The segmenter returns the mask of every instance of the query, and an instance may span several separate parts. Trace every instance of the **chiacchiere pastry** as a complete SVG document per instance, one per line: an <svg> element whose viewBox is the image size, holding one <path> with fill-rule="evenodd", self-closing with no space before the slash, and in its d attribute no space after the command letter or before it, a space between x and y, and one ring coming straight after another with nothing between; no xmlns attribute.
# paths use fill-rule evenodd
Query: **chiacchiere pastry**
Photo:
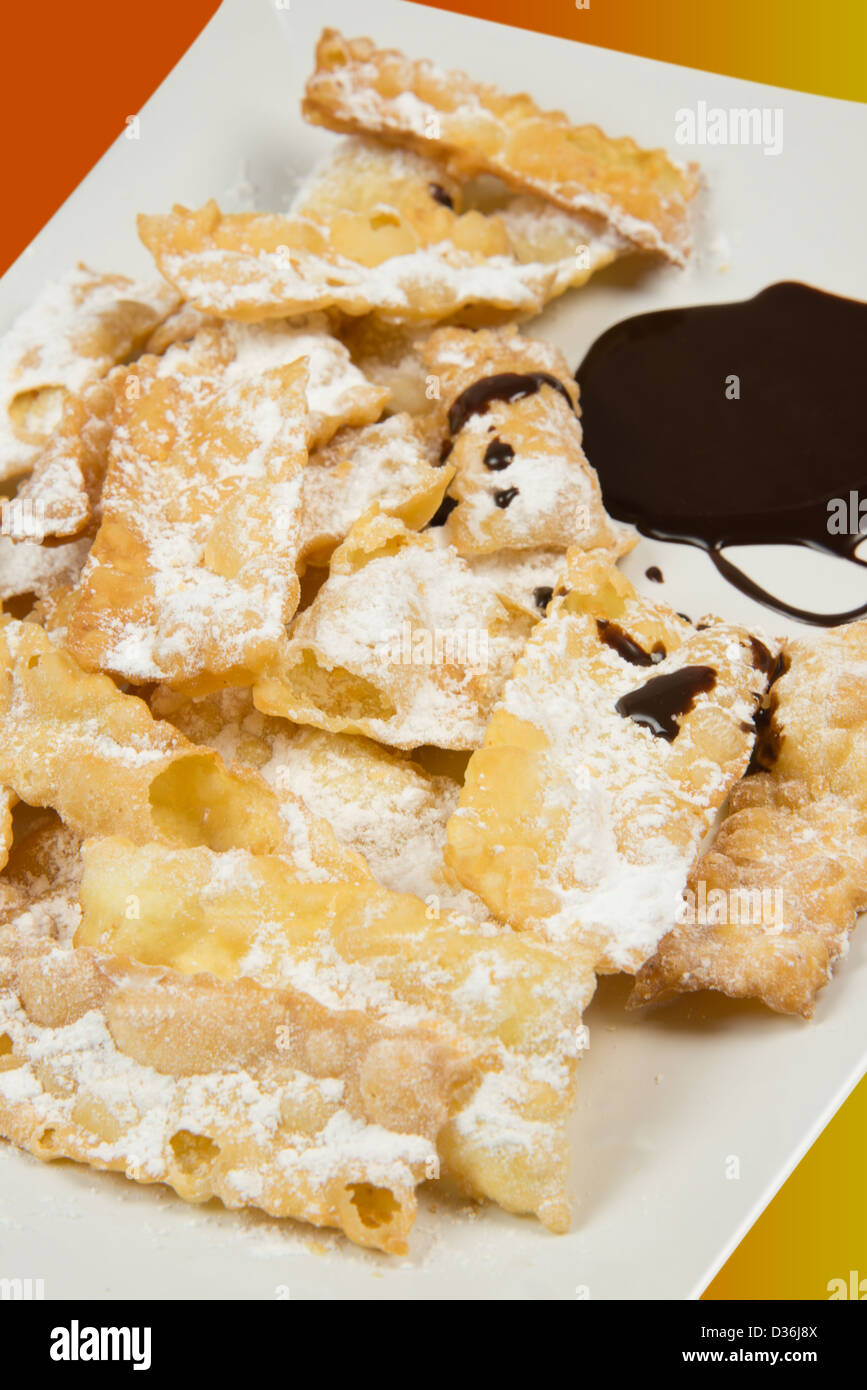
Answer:
<svg viewBox="0 0 867 1390"><path fill-rule="evenodd" d="M441 548L430 535L412 532L396 518L372 515L360 520L332 556L328 579L291 628L289 638L254 685L254 702L261 711L337 732L363 733L393 747L409 749L425 744L458 749L476 746L531 623L524 614L507 606L488 582L476 576L453 550Z"/></svg>
<svg viewBox="0 0 867 1390"><path fill-rule="evenodd" d="M252 322L330 308L353 316L374 312L398 322L427 323L468 311L474 314L532 314L570 287L580 285L622 253L624 243L561 211L549 220L534 200L529 209L522 199L489 214L473 207L463 210L460 188L429 155L385 148L374 141L349 140L315 174L288 213L223 213L214 200L197 210L176 206L170 214L139 217L139 233L166 278L204 313Z"/></svg>
<svg viewBox="0 0 867 1390"><path fill-rule="evenodd" d="M175 348L167 359L144 359L136 368L137 389L120 407L102 497L102 521L74 596L67 637L69 649L87 669L107 671L138 683L164 678L192 686L216 678L241 683L265 663L298 601L296 565L299 542L300 476L306 457L305 365L303 360L223 382L220 341Z"/></svg>
<svg viewBox="0 0 867 1390"><path fill-rule="evenodd" d="M117 404L134 380L126 366L118 366L77 393L66 397L56 426L36 456L32 470L15 495L40 511L39 523L43 538L75 538L93 528L96 521L108 460L108 451L115 425Z"/></svg>
<svg viewBox="0 0 867 1390"><path fill-rule="evenodd" d="M293 985L340 1008L360 1007L370 1017L444 1019L475 1047L474 1080L456 1098L438 1141L444 1167L470 1194L492 1197L509 1210L534 1213L554 1231L568 1226L566 1121L573 1101L575 1064L582 1050L581 1015L596 986L590 960L579 948L567 955L525 935L488 929L427 907L414 896L392 893L371 881L301 883L285 859L237 851L219 854L204 848L177 850L155 844L141 847L114 836L85 846L81 899L83 914L75 943L197 976L203 972L227 981L249 976L268 988ZM138 905L135 915L125 911L130 898Z"/></svg>
<svg viewBox="0 0 867 1390"><path fill-rule="evenodd" d="M604 554L571 551L566 576L544 618L533 630L487 727L483 745L471 757L458 808L449 822L447 860L462 883L483 898L498 918L556 941L577 939L591 948L599 971L636 971L651 954L673 919L689 869L728 792L746 770L754 740L753 715L768 683L748 632L720 623L698 632L671 611L643 599Z"/></svg>
<svg viewBox="0 0 867 1390"><path fill-rule="evenodd" d="M579 545L586 549L610 549L613 558L632 547L632 533L612 522L604 511L598 479L583 453L577 387L561 352L544 342L521 335L513 327L496 330L441 329L431 334L421 353L437 398L435 416L442 438L442 457L455 470L441 515L444 537L464 556L488 555L494 552Z"/></svg>
<svg viewBox="0 0 867 1390"><path fill-rule="evenodd" d="M327 565L336 547L345 539L355 522L374 507L403 521L412 530L422 529L438 511L454 470L443 466L431 446L428 429L409 415L400 412L374 424L341 430L327 446L312 453L302 476L302 502L300 556L303 563L321 567Z"/></svg>
<svg viewBox="0 0 867 1390"><path fill-rule="evenodd" d="M816 642L792 641L785 646L778 679L772 685L767 720L756 749L758 770L734 788L728 815L713 845L694 868L679 920L637 976L632 1002L637 1004L695 990L716 989L734 997L756 997L778 1011L811 1016L818 991L829 981L835 964L845 955L857 915L867 904L867 622L830 631Z"/></svg>
<svg viewBox="0 0 867 1390"><path fill-rule="evenodd" d="M228 980L248 976L269 990L295 988L333 1006L391 1020L421 1020L459 1032L459 1057L476 1056L472 1078L457 1091L437 1141L442 1163L470 1194L493 1197L511 1210L535 1212L555 1230L568 1223L566 1123L573 1099L575 1063L583 1046L580 1016L595 987L589 961L578 951L571 956L440 907L378 886L361 858L284 785L277 794L251 767L226 767L216 750L190 744L179 731L154 720L141 699L120 693L106 677L84 674L33 623L6 623L3 632L7 698L0 715L0 778L7 787L62 813L71 833L91 835L81 897L84 913L73 950L86 947L197 976L204 973ZM184 1185L168 1159L142 1174L120 1146L115 1164L134 1175L169 1181L187 1194L242 1200L215 1168L204 1185ZM188 1133L227 1145L227 1130L248 1123L237 1108L225 1115L218 1109L197 1114ZM278 1194L264 1203L266 1210L331 1221L358 1238L349 1218L329 1216L306 1195L296 1208ZM51 1156L87 1156L91 1151L58 1125ZM41 1154L28 1113L10 1118L6 1131ZM69 1035L70 1046L106 1051L101 1024L91 1019L83 1036ZM26 1025L13 1035L29 1059L38 1057L39 1037ZM411 1209L404 1170L401 1211ZM268 1175L267 1154L255 1150ZM112 828L128 838L106 838Z"/></svg>
<svg viewBox="0 0 867 1390"><path fill-rule="evenodd" d="M326 731L264 714L254 708L250 691L229 690L192 700L161 685L149 699L153 715L172 724L192 741L218 750L227 765L243 765L258 771L278 797L300 797L312 815L327 821L342 844L362 855L377 882L395 891L416 894L429 908L449 910L481 923L490 919L486 906L476 895L462 888L444 862L446 822L458 803L461 782L447 771L432 772L411 757L363 737Z"/></svg>
<svg viewBox="0 0 867 1390"><path fill-rule="evenodd" d="M15 793L7 787L0 787L0 868L5 868L13 842L13 811L17 801Z"/></svg>
<svg viewBox="0 0 867 1390"><path fill-rule="evenodd" d="M460 72L443 70L428 60L412 61L396 50L378 49L369 38L347 39L334 29L325 29L316 50L317 67L307 84L302 110L309 121L343 132L364 132L440 157L453 177L464 178L482 174L497 176L511 187L543 197L572 212L591 215L639 249L657 251L680 263L689 250L686 207L696 190L695 173L672 163L662 151L643 151L631 138L612 140L594 125L573 126L562 112L543 112L527 94L507 95Z"/></svg>
<svg viewBox="0 0 867 1390"><path fill-rule="evenodd" d="M440 1181L564 1232L571 1221L568 1126L598 973L636 971L635 1001L711 986L807 1015L867 900L865 623L775 652L744 629L712 619L698 625L639 595L616 566L637 538L609 516L583 440L579 392L562 352L517 325L621 256L640 249L683 262L696 177L664 156L452 72L325 31L303 103L307 117L341 133L285 210L223 213L217 203L140 218L139 230L163 277L154 287L80 268L43 294L0 343L0 476L17 489L0 528L0 1105L0 1134L44 1160L69 1158L179 1192L331 1228L376 1251L406 1253L422 1185ZM784 914L773 921L686 918L684 905L780 887Z"/></svg>
<svg viewBox="0 0 867 1390"><path fill-rule="evenodd" d="M307 445L312 451L328 443L338 428L351 425L361 426L377 419L388 394L354 367L345 348L331 333L324 315L311 315L291 325L279 321L256 328L205 322L200 316L191 320L175 315L153 335L146 345L160 344L158 356L165 359L170 372L185 373L184 361L201 360L202 370L211 369L213 391L238 379L305 358L307 367ZM103 488L110 461L118 455L112 444L118 430L127 426L130 402L139 402L146 380L146 369L154 355L150 350L138 368L118 367L80 393L66 398L59 422L34 461L33 470L16 495L40 508L40 529L45 537L71 537L96 527L101 517ZM169 348L190 344L194 345L167 357Z"/></svg>
<svg viewBox="0 0 867 1390"><path fill-rule="evenodd" d="M89 669L107 670L135 683L164 679L191 689L216 683L247 684L271 657L300 597L296 570L301 546L302 474L309 446L326 443L341 424L364 423L379 414L385 393L369 384L351 364L346 349L325 331L275 324L253 329L240 326L204 330L190 342L171 347L164 357L143 357L131 371L134 390L125 390L117 405L100 505L101 523L71 604L67 640L70 651Z"/></svg>
<svg viewBox="0 0 867 1390"><path fill-rule="evenodd" d="M68 543L49 546L33 541L13 541L8 537L0 535L0 599L12 612L13 604L9 601L20 600L27 604L27 612L35 599L43 599L62 588L68 588L77 583L90 549L90 539L77 539Z"/></svg>
<svg viewBox="0 0 867 1390"><path fill-rule="evenodd" d="M436 1143L455 1097L473 1074L474 1052L451 1027L435 1020L386 1021L349 1009L338 1011L287 985L267 990L250 979L231 981L144 967L126 958L72 946L71 935L82 917L78 902L79 846L74 834L50 816L25 833L15 846L0 910L0 1132L43 1159L74 1158L146 1183L162 1181L193 1203L217 1196L229 1207L254 1205L271 1214L339 1228L359 1244L402 1254L416 1209L415 1187L440 1172Z"/></svg>
<svg viewBox="0 0 867 1390"><path fill-rule="evenodd" d="M342 848L328 825L307 813L302 801L286 791L279 801L264 781L248 768L227 768L216 751L195 746L172 726L154 719L144 701L120 691L110 677L86 673L36 623L1 620L0 625L0 782L30 806L53 808L81 836L123 833L138 841L210 846L218 850L242 847L258 852L287 854L300 872L315 879L335 870L350 880L369 875L361 857Z"/></svg>
<svg viewBox="0 0 867 1390"><path fill-rule="evenodd" d="M164 280L143 286L122 275L99 274L82 265L59 281L49 285L0 340L0 480L27 473L58 422L66 400L103 376L110 367L136 354L159 324L178 307L179 295Z"/></svg>

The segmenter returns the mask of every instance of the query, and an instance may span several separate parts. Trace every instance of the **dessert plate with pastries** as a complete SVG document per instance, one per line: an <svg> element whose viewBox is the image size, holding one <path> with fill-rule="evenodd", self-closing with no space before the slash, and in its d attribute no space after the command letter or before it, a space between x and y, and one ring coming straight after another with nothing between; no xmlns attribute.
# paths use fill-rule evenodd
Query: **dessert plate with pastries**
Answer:
<svg viewBox="0 0 867 1390"><path fill-rule="evenodd" d="M35 1267L51 1298L695 1298L865 1070L867 946L855 927L867 901L867 586L860 549L867 432L855 379L867 335L859 192L828 152L865 137L863 109L503 28L392 0L288 7L226 3L177 68L0 285L0 598L0 1157L2 1265ZM758 112L714 143L690 112Z"/></svg>

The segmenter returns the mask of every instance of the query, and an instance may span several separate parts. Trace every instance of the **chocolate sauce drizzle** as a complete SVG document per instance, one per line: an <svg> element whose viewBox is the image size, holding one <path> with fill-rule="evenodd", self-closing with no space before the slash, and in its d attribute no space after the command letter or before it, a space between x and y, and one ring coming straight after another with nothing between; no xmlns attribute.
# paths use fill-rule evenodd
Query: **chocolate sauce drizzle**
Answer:
<svg viewBox="0 0 867 1390"><path fill-rule="evenodd" d="M483 458L484 465L492 471L500 471L509 466L515 455L513 447L508 443L495 437L488 446Z"/></svg>
<svg viewBox="0 0 867 1390"><path fill-rule="evenodd" d="M436 202L453 211L454 205L454 201L450 194L439 183L431 182L428 186L430 194Z"/></svg>
<svg viewBox="0 0 867 1390"><path fill-rule="evenodd" d="M770 682L775 679L774 672L782 660L782 656L775 656L765 644L754 635L750 635L750 641L754 667L768 676Z"/></svg>
<svg viewBox="0 0 867 1390"><path fill-rule="evenodd" d="M667 656L665 645L660 641L656 642L650 652L647 651L615 622L605 619L597 619L597 629L600 640L611 648L626 661L634 665L645 667L657 664Z"/></svg>
<svg viewBox="0 0 867 1390"><path fill-rule="evenodd" d="M451 513L458 506L458 500L446 493L436 512L427 524L425 529L443 526L446 522Z"/></svg>
<svg viewBox="0 0 867 1390"><path fill-rule="evenodd" d="M783 738L782 732L773 720L778 704L778 698L773 686L789 670L790 660L784 652L775 657L765 648L770 663L761 667L768 674L768 694L753 718L756 736L746 776L773 768L779 754ZM753 637L754 645L764 646Z"/></svg>
<svg viewBox="0 0 867 1390"><path fill-rule="evenodd" d="M546 385L554 389L565 398L574 412L575 406L564 383L551 374L542 371L522 374L510 372L501 373L478 379L463 391L452 404L448 413L448 428L452 438L444 443L439 462L444 463L452 451L454 437L472 416L485 413L491 403L498 400L509 403L533 395ZM491 471L502 471L510 465L515 456L514 447L496 436L488 445L483 458L484 465ZM498 508L506 509L520 492L515 486L493 492L493 501ZM446 497L438 512L428 525L433 526L442 525L458 502ZM496 427L491 425L488 432L493 432ZM448 501L450 507L443 512Z"/></svg>
<svg viewBox="0 0 867 1390"><path fill-rule="evenodd" d="M550 586L539 586L533 589L533 597L535 605L541 612L545 611L553 596L553 588Z"/></svg>
<svg viewBox="0 0 867 1390"><path fill-rule="evenodd" d="M714 668L704 665L695 665L652 678L636 690L629 692L617 701L615 707L618 713L649 729L653 735L673 742L679 731L677 717L691 711L697 694L712 691L718 676Z"/></svg>
<svg viewBox="0 0 867 1390"><path fill-rule="evenodd" d="M451 405L448 415L448 427L451 435L456 435L473 415L484 413L493 401L513 402L536 393L546 384L563 396L574 411L574 403L564 383L551 374L539 371L525 374L510 372L501 373L478 379L464 390Z"/></svg>
<svg viewBox="0 0 867 1390"><path fill-rule="evenodd" d="M796 283L774 284L747 301L644 314L619 323L597 340L578 370L587 454L599 473L606 509L650 536L704 548L721 575L749 597L782 614L816 626L836 626L867 614L867 604L832 614L816 614L769 593L722 554L726 547L750 544L798 544L867 566L854 552L865 535L853 525L842 535L828 529L834 499L867 499L867 414L863 400L863 366L867 352L867 305Z"/></svg>

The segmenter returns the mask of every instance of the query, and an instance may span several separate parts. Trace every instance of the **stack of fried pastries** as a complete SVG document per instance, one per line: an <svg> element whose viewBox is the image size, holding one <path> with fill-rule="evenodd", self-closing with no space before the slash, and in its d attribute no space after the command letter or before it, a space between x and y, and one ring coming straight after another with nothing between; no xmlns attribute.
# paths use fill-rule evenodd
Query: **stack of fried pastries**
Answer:
<svg viewBox="0 0 867 1390"><path fill-rule="evenodd" d="M0 466L10 497L0 552L0 1134L42 1159L70 1158L178 1192L337 1229L361 1246L404 1254L423 1183L442 1183L563 1232L570 1224L567 1128L597 975L630 972L638 1002L705 987L758 996L775 1008L809 1014L865 902L863 626L773 650L744 629L712 618L697 626L638 592L616 565L636 536L609 516L583 441L579 393L563 354L520 322L624 253L686 258L695 174L652 152L455 73L325 31L302 109L341 136L285 212L222 213L217 203L139 218L160 277L151 287L81 268L47 290L0 344ZM680 907L700 878L717 887L760 888L770 873L781 881L789 915L776 924L687 923ZM828 682L821 730L809 691Z"/></svg>

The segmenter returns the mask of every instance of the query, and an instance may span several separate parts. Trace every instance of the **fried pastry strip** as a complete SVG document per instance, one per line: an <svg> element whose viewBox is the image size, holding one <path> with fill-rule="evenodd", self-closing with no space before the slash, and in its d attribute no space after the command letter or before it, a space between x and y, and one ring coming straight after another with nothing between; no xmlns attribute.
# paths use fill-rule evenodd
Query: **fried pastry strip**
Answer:
<svg viewBox="0 0 867 1390"><path fill-rule="evenodd" d="M336 732L363 733L395 747L410 749L426 743L449 749L477 747L504 680L524 642L531 620L507 607L489 584L475 576L453 550L409 530L396 518L372 516L358 522L332 557L329 577L308 609L300 614L276 661L254 686L254 700L259 710Z"/></svg>
<svg viewBox="0 0 867 1390"><path fill-rule="evenodd" d="M306 461L305 360L233 377L232 344L218 333L205 332L190 345L174 348L163 358L144 358L134 368L139 389L118 402L102 499L102 521L74 598L65 641L85 669L107 671L138 684L161 678L189 688L248 683L275 650L299 597L296 565L300 535L301 472Z"/></svg>
<svg viewBox="0 0 867 1390"><path fill-rule="evenodd" d="M362 855L377 882L393 891L413 894L435 908L456 912L481 923L489 917L480 898L459 886L443 860L446 822L457 804L461 784L451 776L429 772L412 759L362 737L327 732L265 715L254 708L250 691L229 690L193 701L161 686L151 696L150 707L157 717L167 720L194 742L219 750L228 767L240 763L259 772L281 800L284 794L302 798L310 813L327 821L342 844Z"/></svg>
<svg viewBox="0 0 867 1390"><path fill-rule="evenodd" d="M114 424L118 397L136 381L125 367L117 367L78 394L71 394L65 399L58 424L35 459L32 472L15 495L38 509L39 526L43 537L65 538L79 536L96 518L108 460L108 450Z"/></svg>
<svg viewBox="0 0 867 1390"><path fill-rule="evenodd" d="M254 1206L270 1214L342 1229L355 1243L402 1255L416 1210L415 1187L439 1170L434 1141L409 1126L416 1117L402 1113L391 1127L356 1114L346 1098L347 1083L324 1058L346 1044L357 1044L354 1025L364 1034L364 1022L347 1018L336 1032L319 1028L307 1037L318 1067L298 1067L260 1032L270 1028L275 1037L292 1036L308 1023L293 1007L291 995L170 976L149 983L117 982L102 972L119 970L113 960L100 967L87 952L38 950L29 955L17 946L11 971L0 946L0 1034L5 1044L0 1061L0 1134L44 1160L69 1158L146 1183L164 1182L191 1203L218 1197L229 1208ZM400 1035L371 1042L360 1048L355 1089L369 1102L363 1107L388 1114L389 1102L405 1100L395 1092L393 1067L401 1069L405 1086L447 1095L453 1079L434 1047ZM228 1028L229 1048L222 1037L222 1053L254 1049L244 1064L233 1054L225 1066L204 1051L205 1042ZM49 989L63 990L65 1022L41 1006ZM178 1071L178 1056L194 1065L191 1072ZM181 1049L171 1058L164 1051L169 1039Z"/></svg>
<svg viewBox="0 0 867 1390"><path fill-rule="evenodd" d="M533 938L500 930L485 931L446 915L431 915L419 900L376 887L334 882L308 886L294 881L285 861L237 852L218 856L207 850L175 851L110 838L87 845L82 893L83 921L76 942L189 973L207 972L225 980L248 974L270 988L290 983L338 1007L359 1007L386 1020L409 1016L445 1018L476 1044L480 1059L475 1088L456 1105L437 1142L448 1171L472 1193L493 1198L509 1210L534 1212L553 1229L564 1229L569 1220L565 1184L568 1155L564 1129L574 1093L574 1065L580 1049L579 1020L596 982L585 956L575 950L565 956ZM131 894L139 909L134 919L123 908Z"/></svg>
<svg viewBox="0 0 867 1390"><path fill-rule="evenodd" d="M25 806L19 803L8 825L8 858L0 880L0 947L6 957L12 950L56 941L69 946L81 919L78 897L81 877L81 837L49 809ZM58 1008L62 1008L64 993L60 991L55 995Z"/></svg>
<svg viewBox="0 0 867 1390"><path fill-rule="evenodd" d="M198 332L211 331L200 341L220 346L214 353L214 368L229 377L249 375L305 357L307 365L306 393L308 444L311 449L326 445L339 427L364 425L376 419L387 398L387 388L368 382L351 361L346 349L329 331L325 316L313 315L293 326L275 322L253 330L237 324L221 327L186 309L166 322L148 341L151 353L190 341ZM15 495L38 509L39 530L43 536L72 537L98 521L118 398L139 399L142 378L125 367L110 372L100 381L66 399L59 424L35 460L33 472ZM184 356L176 353L168 359L167 368L183 370Z"/></svg>
<svg viewBox="0 0 867 1390"><path fill-rule="evenodd" d="M59 281L48 285L34 303L16 321L0 341L0 479L26 473L59 421L64 401L104 375L112 366L129 358L143 346L149 335L179 303L178 293L165 282L141 285L122 275L99 274L82 265Z"/></svg>
<svg viewBox="0 0 867 1390"><path fill-rule="evenodd" d="M204 314L192 304L182 300L176 311L171 314L154 330L145 343L144 350L148 354L161 355L174 345L189 341L205 328L219 328L220 320L214 316Z"/></svg>
<svg viewBox="0 0 867 1390"><path fill-rule="evenodd" d="M642 598L604 556L572 550L565 583L558 587L547 616L535 627L487 729L483 746L471 757L458 809L449 821L446 859L464 885L480 895L500 919L558 940L578 939L592 949L601 971L637 970L668 928L700 846L728 792L746 769L754 739L753 715L768 678L756 665L749 633L720 624L696 632L673 612Z"/></svg>
<svg viewBox="0 0 867 1390"><path fill-rule="evenodd" d="M35 624L6 621L0 628L0 782L31 806L51 806L81 835L123 833L138 842L153 840L177 844L206 844L218 849L242 846L261 852L286 853L303 873L322 878L336 872L351 880L369 877L361 859L339 845L328 825L310 816L301 802L287 795L280 804L266 784L253 772L242 768L228 772L216 751L195 746L169 725L154 720L143 700L121 693L109 677L84 673L68 654L55 648L45 632Z"/></svg>
<svg viewBox="0 0 867 1390"><path fill-rule="evenodd" d="M611 139L594 125L574 126L562 112L543 112L527 94L506 95L493 86L476 82L460 71L445 71L428 60L412 61L396 50L378 49L369 38L347 39L336 30L324 29L316 49L317 68L307 83L302 108L306 120L342 132L363 132L436 155L457 179L482 174L495 175L514 188L538 195L574 213L591 214L639 249L655 251L682 265L691 247L686 207L698 188L694 171L674 164L662 150L643 150L630 138Z"/></svg>
<svg viewBox="0 0 867 1390"><path fill-rule="evenodd" d="M424 430L408 415L397 414L380 423L342 430L328 446L312 454L304 471L300 553L302 562L319 566L327 565L336 546L345 539L350 529L372 506L403 521L412 530L421 529L437 511L454 472L432 459Z"/></svg>
<svg viewBox="0 0 867 1390"><path fill-rule="evenodd" d="M67 588L77 583L90 549L90 539L78 539L55 546L42 545L32 541L13 541L8 537L0 535L0 600L8 606L9 600L27 598L44 599L62 587Z"/></svg>
<svg viewBox="0 0 867 1390"><path fill-rule="evenodd" d="M285 1070L277 1081L235 1069L177 1078L136 1063L113 1045L112 1033L95 1009L66 1027L46 1028L33 1024L15 1004L13 993L0 996L0 1035L10 1051L0 1058L0 1134L44 1160L64 1158L123 1173L139 1183L165 1182L187 1201L198 1203L217 1197L229 1208L255 1206L269 1214L342 1229L355 1243L403 1255L416 1210L415 1187L436 1171L436 1147L422 1136L396 1132L356 1119L339 1103L340 1083Z"/></svg>
<svg viewBox="0 0 867 1390"><path fill-rule="evenodd" d="M213 200L197 211L177 205L169 215L139 216L139 234L164 275L203 312L251 322L333 307L355 317L374 311L389 319L420 324L443 319L466 310L532 314L569 286L584 283L594 271L613 261L623 246L578 218L556 229L521 206L488 215L476 209L461 210L459 186L434 161L419 153L390 149L373 141L346 140L307 184L289 214L252 213L224 214Z"/></svg>
<svg viewBox="0 0 867 1390"><path fill-rule="evenodd" d="M450 1026L392 1026L350 1010L335 1010L292 988L266 989L247 978L229 982L140 965L70 945L69 924L77 921L78 840L50 814L16 842L3 886L7 898L0 916L0 1132L44 1160L70 1158L123 1172L139 1182L166 1182L188 1201L220 1197L228 1207L246 1206L342 1229L359 1244L403 1254L415 1209L415 1185L438 1172L435 1141L457 1092L473 1076L473 1054Z"/></svg>
<svg viewBox="0 0 867 1390"><path fill-rule="evenodd" d="M637 976L632 1005L702 989L715 989L733 997L758 998L776 1011L812 1016L818 991L829 981L836 963L845 955L856 918L867 906L867 622L827 632L816 642L791 641L784 648L785 672L772 684L767 724L759 739L756 761L770 769L745 778L732 792L729 814L713 844L693 871L679 919Z"/></svg>
<svg viewBox="0 0 867 1390"><path fill-rule="evenodd" d="M0 869L5 868L13 842L13 820L12 813L18 798L12 790L4 786L0 786Z"/></svg>
<svg viewBox="0 0 867 1390"><path fill-rule="evenodd" d="M414 416L427 414L432 404L426 392L426 369L422 356L422 350L432 331L431 326L403 325L372 313L356 318L346 318L339 328L340 339L346 344L353 361L368 379L387 388L389 392L388 409L397 413L404 412Z"/></svg>
<svg viewBox="0 0 867 1390"><path fill-rule="evenodd" d="M583 453L577 389L562 352L545 342L520 335L513 325L499 330L440 329L431 334L421 353L439 395L435 412L440 424L443 454L456 473L447 490L449 507L442 534L464 556L540 547L610 549L612 560L634 544L631 531L611 521L604 509L597 476Z"/></svg>
<svg viewBox="0 0 867 1390"><path fill-rule="evenodd" d="M475 574L489 582L503 600L521 610L534 620L544 615L555 591L566 570L566 552L551 548L540 547L531 549L505 549L469 558L468 563Z"/></svg>
<svg viewBox="0 0 867 1390"><path fill-rule="evenodd" d="M235 357L229 373L247 376L290 361L304 359L306 367L307 444L311 452L325 448L340 430L351 427L360 428L377 421L388 400L388 389L382 385L369 381L352 361L348 349L332 332L327 315L311 314L290 322L271 321L251 326L231 322L221 325L220 333L232 343Z"/></svg>
<svg viewBox="0 0 867 1390"><path fill-rule="evenodd" d="M544 302L586 282L594 273L615 260L627 245L593 218L555 208L535 196L517 195L490 180L462 186L432 157L430 147L412 152L360 137L340 140L333 154L313 173L293 205L293 213L328 226L331 245L335 253L368 266L372 254L380 265L372 231L380 237L380 254L387 250L389 258L413 253L413 241L407 230L433 254L459 264L454 252L509 257L527 289L544 294ZM487 302L486 286L478 282L479 298L465 306L473 312L483 311ZM395 219L393 209L405 220L401 226ZM387 313L387 306L374 306Z"/></svg>

